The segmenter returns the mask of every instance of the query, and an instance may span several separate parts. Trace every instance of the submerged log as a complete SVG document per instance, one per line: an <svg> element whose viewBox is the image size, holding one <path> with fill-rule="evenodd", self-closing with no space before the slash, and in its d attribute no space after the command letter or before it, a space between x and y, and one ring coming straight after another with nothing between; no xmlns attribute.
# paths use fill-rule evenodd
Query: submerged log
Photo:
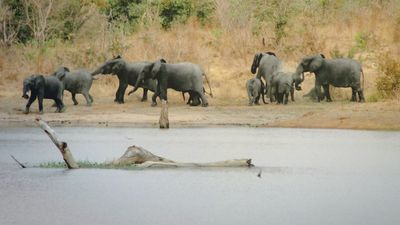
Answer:
<svg viewBox="0 0 400 225"><path fill-rule="evenodd" d="M113 162L114 165L117 166L119 165L124 166L130 165L141 168L168 167L249 167L253 166L251 163L251 159L237 159L222 161L213 162L205 163L195 163L177 162L155 155L148 151L143 148L135 146L130 146L122 156L118 159Z"/></svg>
<svg viewBox="0 0 400 225"><path fill-rule="evenodd" d="M74 158L68 147L67 143L59 140L55 132L46 122L39 118L34 119L36 122L44 131L50 138L52 141L60 151L64 160L66 164L69 169L75 169L79 168L79 167Z"/></svg>
<svg viewBox="0 0 400 225"><path fill-rule="evenodd" d="M161 110L159 122L159 125L161 129L168 129L169 127L168 110L168 105L166 100L162 100L161 103Z"/></svg>
<svg viewBox="0 0 400 225"><path fill-rule="evenodd" d="M168 167L249 167L253 166L250 159L237 159L205 163L192 163L178 162L155 155L144 148L132 145L134 146L130 146L120 158L111 163L107 163L107 165L113 165L114 168L130 166L140 168ZM49 127L47 123L39 118L37 118L36 122L45 132L59 149L68 168L73 169L79 168L79 167L69 149L67 143L60 141L56 135L55 131Z"/></svg>

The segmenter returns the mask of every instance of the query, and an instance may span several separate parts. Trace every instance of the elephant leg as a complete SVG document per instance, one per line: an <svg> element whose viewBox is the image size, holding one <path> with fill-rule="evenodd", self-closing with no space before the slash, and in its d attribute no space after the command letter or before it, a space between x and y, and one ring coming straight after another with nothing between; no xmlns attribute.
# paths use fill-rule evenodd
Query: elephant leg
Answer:
<svg viewBox="0 0 400 225"><path fill-rule="evenodd" d="M90 96L87 92L83 92L85 93L82 93L86 100L87 104L87 106L91 106L92 100L91 102Z"/></svg>
<svg viewBox="0 0 400 225"><path fill-rule="evenodd" d="M88 93L91 103L95 102L94 101L92 96Z"/></svg>
<svg viewBox="0 0 400 225"><path fill-rule="evenodd" d="M57 105L57 110L55 111L61 113L65 111L65 107L61 99L59 98L55 98L57 99L54 99Z"/></svg>
<svg viewBox="0 0 400 225"><path fill-rule="evenodd" d="M76 93L72 93L72 99L74 103L74 105L78 105L78 103L76 99ZM86 99L86 96L85 97Z"/></svg>
<svg viewBox="0 0 400 225"><path fill-rule="evenodd" d="M203 89L199 90L201 91L196 91L196 92L200 97L202 103L202 107L207 107L208 105L208 101L205 96L203 92Z"/></svg>
<svg viewBox="0 0 400 225"><path fill-rule="evenodd" d="M363 91L361 88L358 92L359 100L359 102L365 102L364 93L363 95Z"/></svg>
<svg viewBox="0 0 400 225"><path fill-rule="evenodd" d="M317 100L319 103L322 99L323 101L323 98L321 94L321 86L316 80L315 84L315 88L314 86L316 92L317 98Z"/></svg>
<svg viewBox="0 0 400 225"><path fill-rule="evenodd" d="M283 104L287 104L288 103L289 93L290 92L286 92L285 94L284 92L284 97Z"/></svg>
<svg viewBox="0 0 400 225"><path fill-rule="evenodd" d="M36 96L35 94L31 94L31 95L26 105L24 112L24 114L28 114L29 113L29 109L32 103L36 100Z"/></svg>
<svg viewBox="0 0 400 225"><path fill-rule="evenodd" d="M324 93L324 94L326 98L327 102L332 102L332 100L330 96L329 88L329 84L325 85L323 85Z"/></svg>
<svg viewBox="0 0 400 225"><path fill-rule="evenodd" d="M143 88L143 95L141 101L143 102L147 101L147 97L148 89L147 88Z"/></svg>
<svg viewBox="0 0 400 225"><path fill-rule="evenodd" d="M124 102L124 96L126 89L128 86L128 84L126 83L121 83L120 86L119 90L119 94L118 98L119 97L117 101L118 104L123 104Z"/></svg>
<svg viewBox="0 0 400 225"><path fill-rule="evenodd" d="M38 97L39 113L42 114L43 114L43 97L44 96L40 95Z"/></svg>
<svg viewBox="0 0 400 225"><path fill-rule="evenodd" d="M155 92L152 97L152 102L151 106L156 106L157 105L157 101L156 100L159 94Z"/></svg>
<svg viewBox="0 0 400 225"><path fill-rule="evenodd" d="M294 98L294 88L291 88L290 91L291 101L295 102L293 101L295 101Z"/></svg>
<svg viewBox="0 0 400 225"><path fill-rule="evenodd" d="M356 97L357 93L357 89L353 87L351 87L352 91L352 96L350 101L354 102L357 101Z"/></svg>

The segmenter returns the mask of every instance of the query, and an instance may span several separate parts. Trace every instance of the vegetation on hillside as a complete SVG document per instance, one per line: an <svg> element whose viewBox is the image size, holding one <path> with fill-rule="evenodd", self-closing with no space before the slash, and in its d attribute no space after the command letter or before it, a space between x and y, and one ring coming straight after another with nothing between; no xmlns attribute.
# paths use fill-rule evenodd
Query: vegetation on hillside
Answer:
<svg viewBox="0 0 400 225"><path fill-rule="evenodd" d="M398 64L400 60L400 0L250 0L246 1L238 0L1 0L0 5L0 85L13 81L19 84L23 77L32 73L51 74L60 64L75 68L83 67L92 69L114 55L121 54L130 61L143 60L152 60L162 57L171 62L190 61L200 64L210 73L215 87L220 89L243 86L243 80L249 77L249 66L254 53L261 51L275 51L287 64L286 70L293 69L300 57L310 54L324 53L332 58L345 57L354 58L362 62L367 72L367 88L379 92L382 97L393 98L400 95L387 94L387 88L399 88L399 80L390 78L393 85L386 84L390 77L397 77L399 72L395 66L384 66L388 64ZM230 98L242 97L242 93L235 95L230 92ZM224 92L220 91L219 96L224 98Z"/></svg>

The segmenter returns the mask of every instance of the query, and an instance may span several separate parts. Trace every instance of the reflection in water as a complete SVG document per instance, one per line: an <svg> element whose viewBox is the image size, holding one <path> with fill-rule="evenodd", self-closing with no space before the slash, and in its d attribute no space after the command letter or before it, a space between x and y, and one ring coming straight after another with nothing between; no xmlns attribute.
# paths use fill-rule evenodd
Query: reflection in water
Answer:
<svg viewBox="0 0 400 225"><path fill-rule="evenodd" d="M196 129L171 129L167 131L154 129L100 128L56 128L58 135L68 143L76 159L102 162L120 156L130 144L139 145L159 155L179 161L207 162L235 158L252 158L256 168L116 170L84 169L76 170L30 168L21 170L9 156L13 155L22 162L32 166L44 162L61 160L58 151L44 134L35 128L15 128L0 131L0 224L165 224L400 224L398 209L400 205L400 151L400 132L385 132L334 130L230 128ZM261 178L256 177L261 168L262 172Z"/></svg>

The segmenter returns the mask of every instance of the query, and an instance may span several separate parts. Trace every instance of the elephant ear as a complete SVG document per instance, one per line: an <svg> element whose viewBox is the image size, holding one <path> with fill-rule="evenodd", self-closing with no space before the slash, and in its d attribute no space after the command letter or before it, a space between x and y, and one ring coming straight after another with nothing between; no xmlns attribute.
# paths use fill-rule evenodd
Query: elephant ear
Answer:
<svg viewBox="0 0 400 225"><path fill-rule="evenodd" d="M43 89L41 88L44 87L45 83L45 80L43 75L37 75L33 77L34 85L34 89L39 91L39 90Z"/></svg>
<svg viewBox="0 0 400 225"><path fill-rule="evenodd" d="M120 60L116 61L112 66L112 70L114 73L118 73L122 68L124 64L124 62Z"/></svg>
<svg viewBox="0 0 400 225"><path fill-rule="evenodd" d="M156 61L152 66L151 72L152 76L152 79L157 79L159 75L159 73L165 65L165 63L164 63L160 60Z"/></svg>
<svg viewBox="0 0 400 225"><path fill-rule="evenodd" d="M162 63L167 63L167 61L165 59L161 58L160 61Z"/></svg>
<svg viewBox="0 0 400 225"><path fill-rule="evenodd" d="M255 55L253 59L253 62L251 68L251 73L254 74L257 72L257 69L259 66L260 61L263 55L261 54L263 53L259 53L255 54Z"/></svg>
<svg viewBox="0 0 400 225"><path fill-rule="evenodd" d="M266 54L271 55L276 57L276 54L273 52L266 52Z"/></svg>
<svg viewBox="0 0 400 225"><path fill-rule="evenodd" d="M321 53L320 56L325 59L326 58L324 54Z"/></svg>
<svg viewBox="0 0 400 225"><path fill-rule="evenodd" d="M70 72L70 69L67 67L62 67L62 69L66 72Z"/></svg>
<svg viewBox="0 0 400 225"><path fill-rule="evenodd" d="M311 72L314 72L319 70L323 63L324 59L324 58L317 56L318 57L314 57L310 63L309 67Z"/></svg>

